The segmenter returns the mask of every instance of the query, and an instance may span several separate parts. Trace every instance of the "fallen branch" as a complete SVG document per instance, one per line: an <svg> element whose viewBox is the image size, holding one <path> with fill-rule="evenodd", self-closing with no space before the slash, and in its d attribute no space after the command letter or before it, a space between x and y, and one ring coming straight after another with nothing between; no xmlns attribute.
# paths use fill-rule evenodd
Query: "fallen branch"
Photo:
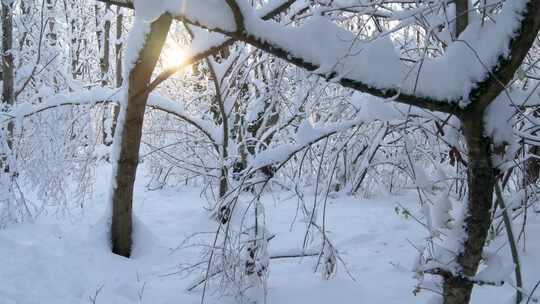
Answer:
<svg viewBox="0 0 540 304"><path fill-rule="evenodd" d="M271 255L269 259L279 259L298 258L318 256L320 252L311 251L310 252L300 253L294 253L286 254L288 253ZM207 279L210 279L223 272L223 269L218 269L208 275L205 275L200 278L191 284L187 289L185 290L190 292L192 291L199 286L207 281Z"/></svg>

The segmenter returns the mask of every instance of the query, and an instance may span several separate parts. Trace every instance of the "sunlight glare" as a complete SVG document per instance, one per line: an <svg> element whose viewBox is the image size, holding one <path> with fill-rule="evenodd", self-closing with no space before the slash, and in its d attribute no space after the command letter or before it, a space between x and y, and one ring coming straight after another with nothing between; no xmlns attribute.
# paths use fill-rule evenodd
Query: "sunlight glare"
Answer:
<svg viewBox="0 0 540 304"><path fill-rule="evenodd" d="M181 63L182 63L182 61L186 59L186 55L185 51L181 49L176 48L174 49L170 49L166 52L162 55L164 55L163 60L166 68L169 68L177 65Z"/></svg>

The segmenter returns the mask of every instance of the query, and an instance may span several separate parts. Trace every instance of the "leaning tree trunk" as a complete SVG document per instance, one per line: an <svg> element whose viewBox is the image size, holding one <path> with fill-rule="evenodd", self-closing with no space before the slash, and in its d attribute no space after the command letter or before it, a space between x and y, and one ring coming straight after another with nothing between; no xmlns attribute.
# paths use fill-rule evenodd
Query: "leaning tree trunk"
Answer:
<svg viewBox="0 0 540 304"><path fill-rule="evenodd" d="M111 237L113 253L127 257L131 255L132 237L132 208L133 190L139 157L139 151L143 124L144 114L149 92L145 90L150 82L151 76L160 54L171 24L172 18L170 14L164 14L151 23L151 29L141 50L134 66L129 73L127 98L126 108L121 110L121 117L125 117L119 121L118 128L120 135L115 138L121 142L115 144L119 148L116 170L113 174L113 185L112 204L113 210L112 214Z"/></svg>
<svg viewBox="0 0 540 304"><path fill-rule="evenodd" d="M491 139L484 134L483 110L469 112L461 119L465 138L468 148L468 172L467 176L468 190L467 214L462 227L468 236L464 241L462 251L458 253L457 261L462 273L454 274L447 274L444 278L443 290L444 304L469 304L473 286L471 278L475 276L482 257L483 249L491 222L490 212L492 207L493 194L495 182L495 172L491 158L492 154Z"/></svg>

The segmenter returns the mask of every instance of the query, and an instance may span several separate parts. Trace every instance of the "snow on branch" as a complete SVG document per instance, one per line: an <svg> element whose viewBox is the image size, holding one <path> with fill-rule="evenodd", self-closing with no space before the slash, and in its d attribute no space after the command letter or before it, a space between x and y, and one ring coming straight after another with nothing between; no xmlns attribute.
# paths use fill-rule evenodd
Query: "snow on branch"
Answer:
<svg viewBox="0 0 540 304"><path fill-rule="evenodd" d="M218 32L208 32L205 30L196 30L200 28L196 27L189 30L196 34L194 35L190 46L184 59L176 65L168 68L161 72L149 85L144 91L145 93L153 90L163 82L179 71L187 66L216 54L234 44L236 40ZM269 4L260 10L260 15L262 20L268 20L273 18L289 8L297 0L280 0Z"/></svg>
<svg viewBox="0 0 540 304"><path fill-rule="evenodd" d="M205 120L201 118L195 117L188 113L180 103L176 102L157 94L151 94L149 97L147 106L153 108L163 111L176 116L185 121L189 123L198 129L206 135L216 145L221 145L223 140L223 136L221 132L222 128L218 126L211 122Z"/></svg>
<svg viewBox="0 0 540 304"><path fill-rule="evenodd" d="M159 5L138 0L134 4L135 10L143 10L150 16L167 11L178 19L247 43L344 86L380 97L394 99L399 102L441 112L458 113L476 97L477 89L492 87L494 94L498 95L496 76L494 72L501 68L501 62L507 59L519 61L528 48L523 47L536 33L519 32L522 25L532 23L533 32L540 27L540 6L536 1L518 0L505 2L501 11L493 20L474 20L458 39L450 44L443 55L433 58L424 58L411 67L402 62L387 32L368 40L361 39L357 34L344 29L322 16L313 16L297 27L283 25L277 22L262 19L259 12L242 2L238 2L243 19L243 31L236 31L235 14L225 2L219 4L209 1L190 2L179 0L161 0ZM505 78L515 70L512 64L507 71L503 71ZM510 45L522 47L511 49Z"/></svg>
<svg viewBox="0 0 540 304"><path fill-rule="evenodd" d="M469 95L478 82L485 80L500 63L501 57L506 58L510 55L510 43L519 31L524 14L529 13L531 18L539 18L534 16L535 12L527 12L527 1L523 0L506 1L501 12L493 21L473 21L457 41L450 44L444 54L435 58L426 58L411 68L402 63L390 37L384 33L369 40L360 39L358 35L342 28L322 16L313 16L298 27L285 26L273 21L264 21L256 17L255 13L243 6L246 31L243 40L300 66L345 85L381 97L390 97L394 95L403 102L428 107L430 102L434 104L432 108L444 110L443 103L458 104L465 107L469 102Z"/></svg>
<svg viewBox="0 0 540 304"><path fill-rule="evenodd" d="M351 119L336 123L325 125L312 125L308 119L305 119L301 125L297 129L293 139L294 143L288 143L273 147L263 151L259 152L251 162L252 169L256 170L263 167L274 164L282 164L286 162L298 152L309 146L314 144L321 140L337 133L345 131L351 128L376 121L381 121L385 122L402 119L403 117L398 108L394 105L380 98L374 98L367 94L357 93L351 97L351 102L358 110Z"/></svg>
<svg viewBox="0 0 540 304"><path fill-rule="evenodd" d="M251 169L256 170L272 164L281 164L285 162L298 152L311 145L327 137L337 133L362 124L366 121L362 118L358 118L338 123L319 127L315 127L306 119L300 127L299 127L295 135L296 142L284 144L259 152L251 162Z"/></svg>
<svg viewBox="0 0 540 304"><path fill-rule="evenodd" d="M13 119L18 120L29 117L44 111L62 106L80 106L85 105L89 106L107 103L114 103L118 104L121 97L121 90L101 87L95 87L91 89L77 92L72 92L60 93L49 98L38 104L26 103L20 103L15 106L8 112L3 112L0 115L4 116L4 122ZM147 106L173 115L189 123L198 129L208 137L215 145L220 145L222 141L222 136L220 132L220 127L201 118L195 117L188 113L180 103L173 101L158 94L150 94L148 101Z"/></svg>

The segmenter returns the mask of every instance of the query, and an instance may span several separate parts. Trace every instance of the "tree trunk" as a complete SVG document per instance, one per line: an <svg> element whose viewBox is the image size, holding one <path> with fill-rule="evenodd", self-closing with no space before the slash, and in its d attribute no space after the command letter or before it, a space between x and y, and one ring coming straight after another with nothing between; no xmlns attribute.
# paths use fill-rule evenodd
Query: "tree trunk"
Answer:
<svg viewBox="0 0 540 304"><path fill-rule="evenodd" d="M457 0L453 3L455 3L456 9L456 38L465 30L468 25L469 21L468 15L469 13L469 0Z"/></svg>
<svg viewBox="0 0 540 304"><path fill-rule="evenodd" d="M110 52L110 34L111 22L108 16L110 9L110 4L106 5L104 14L100 13L99 4L95 4L95 10L96 26L97 30L96 33L98 45L100 53L100 87L106 87L109 83L109 68L110 64L109 60ZM107 120L112 115L106 110L104 110L102 118L102 143L109 146L112 142L110 135L110 130L107 126ZM107 18L103 23L102 18ZM108 109L108 106L104 107Z"/></svg>
<svg viewBox="0 0 540 304"><path fill-rule="evenodd" d="M528 152L530 155L526 160L524 164L523 183L523 188L526 189L537 182L540 175L540 159L537 157L540 157L540 147L536 145L532 145L528 148ZM540 116L540 110L536 110L533 112L533 116L538 119ZM538 135L539 132L533 132L532 135ZM524 149L526 147L524 144Z"/></svg>
<svg viewBox="0 0 540 304"><path fill-rule="evenodd" d="M536 146L532 146L528 149L528 153L532 156L527 159L524 164L524 168L523 187L525 189L529 186L537 182L540 175L540 160L536 157L540 157L540 147L535 145Z"/></svg>
<svg viewBox="0 0 540 304"><path fill-rule="evenodd" d="M13 32L12 11L12 7L6 3L1 2L2 16L1 14L2 26L2 75L3 84L2 91L2 103L12 105L14 101L14 61L12 52L13 50Z"/></svg>
<svg viewBox="0 0 540 304"><path fill-rule="evenodd" d="M220 161L220 167L221 167L219 179L219 197L220 199L224 197L228 190L228 168L226 164L228 156L229 138L229 131L228 115L225 109L220 80L216 74L213 62L207 58L206 61L215 90L216 94L211 105L211 111L213 115L213 119L216 125L221 125L223 134L221 146L217 144ZM190 35L193 36L190 29Z"/></svg>
<svg viewBox="0 0 540 304"><path fill-rule="evenodd" d="M116 169L113 173L114 185L112 200L113 209L111 230L112 252L127 257L131 255L132 235L132 208L133 190L139 157L139 152L145 108L147 103L148 93L142 93L148 85L168 33L172 19L171 14L164 14L151 23L151 29L141 50L135 65L129 74L127 103L123 105L121 116L125 118L117 127L122 136L116 137L120 142L116 143L119 153Z"/></svg>
<svg viewBox="0 0 540 304"><path fill-rule="evenodd" d="M46 29L46 36L48 44L51 47L56 46L58 42L58 35L56 25L56 2L53 2L53 0L46 0L46 7L47 23L48 29Z"/></svg>
<svg viewBox="0 0 540 304"><path fill-rule="evenodd" d="M123 20L123 13L121 7L117 7L116 16L116 30L115 53L116 68L115 75L115 83L117 88L122 86L123 79L122 75L123 71L122 62L122 52ZM114 138L115 131L119 113L119 107L113 104L112 109L111 137Z"/></svg>
<svg viewBox="0 0 540 304"><path fill-rule="evenodd" d="M8 4L5 2L0 1L2 10L1 14L2 32L2 51L1 55L2 63L2 104L6 104L12 106L14 103L15 98L14 87L14 67L13 46L13 9L12 4ZM13 122L10 120L7 125L6 141L9 151L12 147ZM2 155L0 159L0 167L4 167L5 172L9 172L9 168L6 163L7 159L7 155Z"/></svg>
<svg viewBox="0 0 540 304"><path fill-rule="evenodd" d="M483 111L472 111L461 118L465 138L468 148L468 172L467 180L469 192L467 206L467 215L462 226L467 235L462 250L457 257L457 262L461 269L461 273L445 276L443 288L444 304L465 304L469 303L473 285L470 279L475 276L482 257L483 249L491 222L490 213L492 206L493 194L495 182L495 171L492 163L491 140L484 135Z"/></svg>

